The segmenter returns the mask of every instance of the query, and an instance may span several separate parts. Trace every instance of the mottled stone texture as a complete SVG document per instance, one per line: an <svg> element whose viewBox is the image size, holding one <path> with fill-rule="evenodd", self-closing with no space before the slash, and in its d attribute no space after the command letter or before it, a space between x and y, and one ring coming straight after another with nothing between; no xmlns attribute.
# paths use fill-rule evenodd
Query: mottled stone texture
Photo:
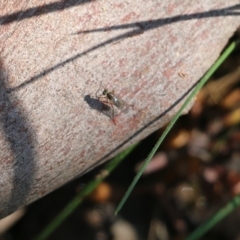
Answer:
<svg viewBox="0 0 240 240"><path fill-rule="evenodd" d="M0 60L1 64L0 117L0 215L4 216L20 207L41 197L98 164L106 160L131 144L143 138L170 120L179 107L179 103L204 73L217 58L239 24L239 1L234 0L202 1L176 0L132 1L128 0L108 1L74 0L66 1L36 0L10 1L0 0ZM118 114L112 122L108 115L100 111L101 105L96 98L96 91L98 96L104 87L113 90L130 105L128 111Z"/></svg>

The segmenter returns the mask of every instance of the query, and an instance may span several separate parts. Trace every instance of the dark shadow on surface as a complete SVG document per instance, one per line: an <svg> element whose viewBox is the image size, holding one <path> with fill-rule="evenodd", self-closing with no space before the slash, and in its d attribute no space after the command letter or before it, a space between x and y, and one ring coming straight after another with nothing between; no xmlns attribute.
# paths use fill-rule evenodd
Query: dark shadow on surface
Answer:
<svg viewBox="0 0 240 240"><path fill-rule="evenodd" d="M26 10L17 11L17 12L2 16L0 16L0 25L5 25L16 21L20 21L28 18L40 16L41 15L50 13L63 10L67 8L68 8L84 4L91 1L96 1L94 0L62 0L57 2L56 2L26 9ZM41 4L41 1L39 1L39 4ZM29 3L29 2L30 1L26 2Z"/></svg>
<svg viewBox="0 0 240 240"><path fill-rule="evenodd" d="M84 101L88 104L90 108L95 110L104 115L110 118L114 123L115 125L114 118L114 111L113 106L110 106L110 104L104 102L99 100L99 99L91 97L90 95L86 95L84 98Z"/></svg>
<svg viewBox="0 0 240 240"><path fill-rule="evenodd" d="M26 86L35 82L40 79L40 78L65 65L93 51L105 46L109 44L120 40L125 38L129 36L129 34L134 34L132 33L136 32L135 30L133 31L129 31L128 33L122 34L116 37L110 39L91 48L90 48L87 50L77 54L70 58L57 64L52 67L45 70L38 74L16 87L7 89L7 92L10 93L14 91L18 90L25 87ZM140 31L138 30L137 30L138 33Z"/></svg>
<svg viewBox="0 0 240 240"><path fill-rule="evenodd" d="M199 81L192 86L178 99L168 108L158 116L154 119L145 125L137 131L131 136L108 153L96 162L95 164L91 166L83 172L80 174L82 175L104 162L106 161L106 159L116 152L126 144L133 140L135 138L145 130L152 125L162 118L164 116L176 106L195 88Z"/></svg>
<svg viewBox="0 0 240 240"><path fill-rule="evenodd" d="M100 28L91 30L81 31L77 32L76 34L90 33L97 32L102 32L114 30L131 29L135 28L135 32L137 30L141 33L147 30L149 30L154 29L159 27L177 22L186 21L191 20L198 19L228 16L239 16L240 14L240 3L231 7L224 8L215 10L211 10L209 11L190 14L177 15L177 16L158 19L146 21L140 21L133 23L120 25L105 27L107 28ZM239 10L237 13L235 10Z"/></svg>
<svg viewBox="0 0 240 240"><path fill-rule="evenodd" d="M11 97L7 94L6 89L8 79L7 74L4 69L2 62L0 62L0 126L5 137L3 141L7 142L5 152L10 151L12 157L14 161L10 159L2 157L1 161L1 165L5 165L8 169L11 168L13 169L13 177L10 176L10 171L5 172L5 180L10 179L12 180L12 185L11 194L6 203L5 208L0 210L0 217L4 217L5 215L9 214L18 208L25 204L26 199L31 190L32 185L36 168L34 146L33 130L21 106L16 97L12 95ZM10 167L9 161L13 163ZM2 156L5 155L3 151ZM9 146L10 150L7 147ZM3 202L0 204L4 204Z"/></svg>
<svg viewBox="0 0 240 240"><path fill-rule="evenodd" d="M84 98L84 100L89 106L91 108L100 112L102 107L102 103L96 98L92 98L90 95L86 95Z"/></svg>
<svg viewBox="0 0 240 240"><path fill-rule="evenodd" d="M240 12L235 12L235 10L240 10L240 4L238 4L233 6L225 8L192 14L179 15L174 17L157 19L156 20L144 21L135 22L135 23L121 25L85 31L80 31L75 34L84 34L93 32L114 30L125 29L131 28L131 30L127 32L120 34L117 36L109 39L92 47L65 60L47 69L25 81L25 82L16 87L7 90L8 93L18 90L25 87L29 84L31 84L35 82L43 76L48 74L57 69L75 60L88 54L89 53L106 46L106 45L118 42L118 41L123 40L129 37L134 37L135 35L144 34L144 32L166 25L171 24L177 22L189 20L206 18L240 15Z"/></svg>

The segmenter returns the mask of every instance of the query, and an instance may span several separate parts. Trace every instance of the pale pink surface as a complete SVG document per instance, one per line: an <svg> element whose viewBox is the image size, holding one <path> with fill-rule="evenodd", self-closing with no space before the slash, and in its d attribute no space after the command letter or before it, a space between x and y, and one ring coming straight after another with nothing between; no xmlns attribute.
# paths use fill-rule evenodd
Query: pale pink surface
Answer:
<svg viewBox="0 0 240 240"><path fill-rule="evenodd" d="M0 24L1 77L0 104L1 117L0 140L0 215L3 216L41 197L70 180L109 158L133 143L143 138L168 121L178 109L179 105L170 111L170 107L176 103L206 71L217 58L230 37L239 25L239 16L235 13L239 7L237 0L201 1L122 1L60 1L56 2L48 0L41 4L37 0L21 1L8 1L0 0ZM109 90L113 90L130 105L129 111L116 116L116 125L105 115L100 113L96 108L95 94L101 84ZM149 125L148 124L159 116L158 120Z"/></svg>

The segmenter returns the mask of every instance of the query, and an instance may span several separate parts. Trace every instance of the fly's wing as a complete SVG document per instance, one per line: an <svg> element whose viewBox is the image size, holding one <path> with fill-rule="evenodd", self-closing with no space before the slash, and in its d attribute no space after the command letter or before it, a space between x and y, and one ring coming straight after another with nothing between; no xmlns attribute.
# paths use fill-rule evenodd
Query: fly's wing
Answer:
<svg viewBox="0 0 240 240"><path fill-rule="evenodd" d="M117 98L115 98L114 104L118 109L120 112L127 112L129 108L129 105L123 100L119 98L115 99Z"/></svg>

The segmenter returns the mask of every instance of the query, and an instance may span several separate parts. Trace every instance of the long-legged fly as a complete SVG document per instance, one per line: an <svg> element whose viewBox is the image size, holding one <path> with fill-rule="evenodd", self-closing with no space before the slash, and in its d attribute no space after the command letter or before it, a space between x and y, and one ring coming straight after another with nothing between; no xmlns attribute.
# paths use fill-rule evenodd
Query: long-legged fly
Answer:
<svg viewBox="0 0 240 240"><path fill-rule="evenodd" d="M125 101L124 101L120 98L115 95L114 91L111 92L106 89L104 89L102 93L102 96L98 96L98 100L99 100L104 103L111 106L112 112L110 116L110 117L113 121L115 125L116 124L114 120L114 119L117 115L114 111L114 105L117 108L119 113L126 109L127 109L127 105ZM101 99L105 98L104 99L104 100Z"/></svg>

